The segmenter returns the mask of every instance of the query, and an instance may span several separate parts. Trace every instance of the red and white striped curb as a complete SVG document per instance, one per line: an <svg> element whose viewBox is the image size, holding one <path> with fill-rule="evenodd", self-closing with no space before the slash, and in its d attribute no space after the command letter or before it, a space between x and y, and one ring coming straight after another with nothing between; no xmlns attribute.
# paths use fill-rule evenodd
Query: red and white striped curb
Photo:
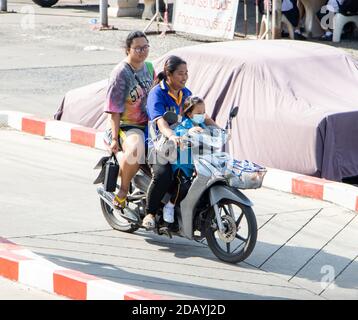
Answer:
<svg viewBox="0 0 358 320"><path fill-rule="evenodd" d="M347 184L331 181L323 179L275 169L269 169L264 179L263 184L265 187L290 193L298 195L326 201L336 204L348 209L358 212L358 188Z"/></svg>
<svg viewBox="0 0 358 320"><path fill-rule="evenodd" d="M268 171L263 182L263 186L269 188L302 196L309 197L334 203L351 210L358 212L358 188L350 185L345 184L299 174L281 170L268 168ZM60 121L40 119L30 114L13 111L0 111L0 123L4 123L13 128L26 132L54 138L103 150L107 150L103 141L103 132L90 128L83 127L75 124Z"/></svg>
<svg viewBox="0 0 358 320"><path fill-rule="evenodd" d="M29 133L61 140L103 150L107 150L106 149L103 139L103 131L96 130L92 128L84 127L76 124L60 121L48 119L41 119L31 114L13 111L0 111L0 124L7 125L15 129Z"/></svg>
<svg viewBox="0 0 358 320"><path fill-rule="evenodd" d="M61 267L47 260L20 246L15 244L4 238L0 238L0 275L14 281L55 294L78 300L167 300L171 298L154 294L149 292L106 280L77 271Z"/></svg>

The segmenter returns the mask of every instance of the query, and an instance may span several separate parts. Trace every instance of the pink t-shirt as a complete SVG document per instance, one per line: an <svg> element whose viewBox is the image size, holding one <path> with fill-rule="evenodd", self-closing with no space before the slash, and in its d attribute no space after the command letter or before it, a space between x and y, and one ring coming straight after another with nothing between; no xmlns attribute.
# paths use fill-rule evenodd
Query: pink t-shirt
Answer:
<svg viewBox="0 0 358 320"><path fill-rule="evenodd" d="M120 125L122 127L129 126L144 127L148 121L148 117L146 107L147 97L153 82L153 76L149 71L145 63L141 70L134 71L128 63L124 61L122 61L114 68L111 74L107 93L105 107L104 111L108 113L120 113L121 120Z"/></svg>

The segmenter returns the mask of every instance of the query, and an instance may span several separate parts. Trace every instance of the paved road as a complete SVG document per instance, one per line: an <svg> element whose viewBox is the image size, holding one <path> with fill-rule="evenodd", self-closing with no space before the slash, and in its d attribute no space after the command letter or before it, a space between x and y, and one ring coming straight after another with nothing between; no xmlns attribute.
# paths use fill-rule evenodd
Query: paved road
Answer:
<svg viewBox="0 0 358 320"><path fill-rule="evenodd" d="M178 298L223 299L358 299L358 237L357 233L358 219L356 214L332 204L265 189L244 192L254 201L259 227L257 247L247 261L238 265L231 265L219 262L205 245L178 238L172 240L142 231L131 234L122 233L112 230L104 221L92 181L95 175L92 168L102 151L31 135L3 128L0 132L0 178L0 213L2 220L0 227L0 235L9 239L62 266L78 270L111 280L163 294L169 294Z"/></svg>
<svg viewBox="0 0 358 320"><path fill-rule="evenodd" d="M143 30L149 21L131 18L110 18L108 23L115 26L119 29L115 31L96 31L92 29L91 19L98 17L98 1L90 0L85 1L87 5L81 5L75 1L60 1L58 6L51 8L42 8L36 5L30 0L8 1L8 11L15 10L17 13L1 14L0 25L0 42L1 46L0 55L0 97L1 101L0 110L14 110L32 113L42 117L52 117L67 91L107 78L110 72L117 63L125 57L124 40L129 32L136 29ZM177 36L169 35L164 38L152 34L149 38L151 48L148 60L154 60L170 50L177 47L198 44L193 39Z"/></svg>

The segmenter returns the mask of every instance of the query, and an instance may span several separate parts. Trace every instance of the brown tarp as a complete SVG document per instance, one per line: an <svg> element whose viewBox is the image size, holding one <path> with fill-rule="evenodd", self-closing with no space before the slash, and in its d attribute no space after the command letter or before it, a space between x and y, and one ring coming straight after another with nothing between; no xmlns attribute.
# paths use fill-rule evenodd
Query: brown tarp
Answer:
<svg viewBox="0 0 358 320"><path fill-rule="evenodd" d="M187 61L189 72L188 88L195 94L201 95L205 99L208 114L215 118L218 124L224 126L232 106L239 106L239 113L233 124L233 138L229 144L230 151L235 158L251 160L265 166L340 181L343 177L358 176L358 62L343 51L332 47L315 43L285 40L271 41L236 41L206 44L176 49L154 62L157 73L161 70L167 55L175 54ZM81 124L99 129L105 129L105 117L102 112L106 81L102 81L67 93L64 100L62 120Z"/></svg>

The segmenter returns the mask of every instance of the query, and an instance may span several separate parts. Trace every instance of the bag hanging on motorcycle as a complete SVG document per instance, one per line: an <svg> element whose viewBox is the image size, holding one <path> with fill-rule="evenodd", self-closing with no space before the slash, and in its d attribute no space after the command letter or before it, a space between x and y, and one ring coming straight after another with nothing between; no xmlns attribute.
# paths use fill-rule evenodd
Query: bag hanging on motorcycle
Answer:
<svg viewBox="0 0 358 320"><path fill-rule="evenodd" d="M104 190L107 192L114 192L116 189L117 180L119 171L119 165L117 160L115 154L112 154L112 155L107 161L105 164L105 175L103 184L104 186Z"/></svg>
<svg viewBox="0 0 358 320"><path fill-rule="evenodd" d="M256 189L261 187L263 182L264 177L267 171L267 169L259 165L247 160L243 160L239 161L234 159L227 163L227 168L226 177L227 175L229 185L235 188L242 189Z"/></svg>

